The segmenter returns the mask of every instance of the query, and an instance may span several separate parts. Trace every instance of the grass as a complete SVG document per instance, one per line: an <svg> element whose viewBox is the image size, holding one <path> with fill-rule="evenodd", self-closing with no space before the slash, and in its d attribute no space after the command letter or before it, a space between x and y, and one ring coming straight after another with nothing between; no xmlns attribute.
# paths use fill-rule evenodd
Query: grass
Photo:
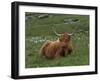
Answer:
<svg viewBox="0 0 100 81"><path fill-rule="evenodd" d="M54 27L55 29L58 33L67 32L71 33L72 32L75 30L80 30L89 31L89 16L87 15L81 15L61 14L49 14L49 16L45 18L38 18L38 16L42 14L43 15L42 13L38 14L36 13L32 13L26 12L26 14L25 19L26 17L25 24L26 27L25 32L25 63L25 67L28 68L44 67L48 67L63 66L76 66L89 65L89 32L84 32L76 33L76 34L72 36L73 48L74 46L73 53L71 55L57 59L50 60L45 58L41 58L39 55L39 50L44 42L47 40L56 40L57 38L53 32L51 27ZM66 19L78 19L78 22L71 23L69 22L66 24L64 20Z"/></svg>

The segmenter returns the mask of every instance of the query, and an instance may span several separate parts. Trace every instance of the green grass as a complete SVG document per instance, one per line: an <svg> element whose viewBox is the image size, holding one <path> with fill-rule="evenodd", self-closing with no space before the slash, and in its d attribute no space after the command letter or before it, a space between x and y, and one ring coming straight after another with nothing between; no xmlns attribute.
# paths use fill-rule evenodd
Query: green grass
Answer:
<svg viewBox="0 0 100 81"><path fill-rule="evenodd" d="M48 67L63 66L74 66L89 65L89 37L89 33L79 32L81 33L76 33L76 34L72 36L73 48L74 46L73 53L71 55L57 59L49 60L51 59L41 58L39 55L39 50L44 42L47 40L56 40L57 38L53 32L52 29L53 26L58 33L67 32L71 33L72 32L76 29L79 30L89 31L89 16L87 15L71 15L67 14L65 15L53 14L49 14L49 17L40 19L39 20L38 15L42 15L41 14L33 13L32 12L31 15L26 15L31 13L29 13L27 11L25 18L26 16L25 25L26 26L25 33L25 51L25 67L28 68L44 67ZM64 19L77 19L80 21L73 23L69 23L65 24L64 21Z"/></svg>

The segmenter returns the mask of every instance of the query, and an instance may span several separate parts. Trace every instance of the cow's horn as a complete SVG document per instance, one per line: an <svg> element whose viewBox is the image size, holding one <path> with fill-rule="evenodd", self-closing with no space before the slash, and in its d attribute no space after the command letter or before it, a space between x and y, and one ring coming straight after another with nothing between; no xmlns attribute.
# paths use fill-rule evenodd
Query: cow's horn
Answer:
<svg viewBox="0 0 100 81"><path fill-rule="evenodd" d="M67 34L71 36L74 34L72 33L71 34Z"/></svg>
<svg viewBox="0 0 100 81"><path fill-rule="evenodd" d="M61 34L59 34L55 31L53 27L52 28L53 31L57 36L61 36Z"/></svg>

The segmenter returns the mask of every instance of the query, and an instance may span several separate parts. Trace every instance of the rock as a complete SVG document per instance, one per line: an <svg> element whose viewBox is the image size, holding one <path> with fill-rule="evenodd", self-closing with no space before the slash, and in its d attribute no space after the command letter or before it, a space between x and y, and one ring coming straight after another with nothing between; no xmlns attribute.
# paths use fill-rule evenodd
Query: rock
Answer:
<svg viewBox="0 0 100 81"><path fill-rule="evenodd" d="M47 14L41 14L43 15L39 15L38 18L41 19L49 17L49 15Z"/></svg>
<svg viewBox="0 0 100 81"><path fill-rule="evenodd" d="M64 23L67 24L77 23L79 20L80 19L64 19Z"/></svg>

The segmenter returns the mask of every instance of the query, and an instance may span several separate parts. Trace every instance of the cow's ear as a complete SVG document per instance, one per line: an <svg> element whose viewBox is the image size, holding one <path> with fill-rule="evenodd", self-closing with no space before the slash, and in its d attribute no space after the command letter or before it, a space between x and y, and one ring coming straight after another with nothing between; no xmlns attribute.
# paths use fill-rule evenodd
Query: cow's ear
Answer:
<svg viewBox="0 0 100 81"><path fill-rule="evenodd" d="M64 39L63 35L62 35L59 37L59 41L62 42Z"/></svg>

